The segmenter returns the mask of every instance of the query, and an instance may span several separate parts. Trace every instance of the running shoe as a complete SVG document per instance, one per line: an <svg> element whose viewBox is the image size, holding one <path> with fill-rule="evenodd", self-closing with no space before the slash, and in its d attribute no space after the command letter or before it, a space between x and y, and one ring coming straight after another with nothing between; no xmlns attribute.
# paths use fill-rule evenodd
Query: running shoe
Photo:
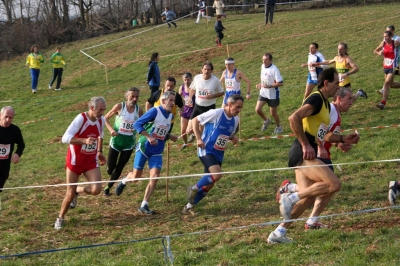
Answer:
<svg viewBox="0 0 400 266"><path fill-rule="evenodd" d="M388 199L390 203L392 206L396 204L397 190L397 182L395 181L390 181L388 187L389 187L388 194Z"/></svg>
<svg viewBox="0 0 400 266"><path fill-rule="evenodd" d="M55 91L61 91L63 89L59 88L56 88Z"/></svg>
<svg viewBox="0 0 400 266"><path fill-rule="evenodd" d="M115 194L118 196L122 194L123 191L126 186L126 184L123 184L122 180L117 186L115 190Z"/></svg>
<svg viewBox="0 0 400 266"><path fill-rule="evenodd" d="M144 206L139 208L138 211L141 213L151 215L155 214L155 211L150 209L148 206L149 205L144 205Z"/></svg>
<svg viewBox="0 0 400 266"><path fill-rule="evenodd" d="M76 207L77 205L77 198L79 194L77 193L76 193L73 199L70 204L70 208L72 209Z"/></svg>
<svg viewBox="0 0 400 266"><path fill-rule="evenodd" d="M281 127L276 127L273 133L274 134L279 134L283 132L283 128Z"/></svg>
<svg viewBox="0 0 400 266"><path fill-rule="evenodd" d="M108 187L108 185L104 190L104 196L110 196L110 191Z"/></svg>
<svg viewBox="0 0 400 266"><path fill-rule="evenodd" d="M358 93L360 96L361 97L366 98L364 99L368 99L367 93L363 90L362 89L358 89Z"/></svg>
<svg viewBox="0 0 400 266"><path fill-rule="evenodd" d="M50 86L49 84L49 90L53 89L52 88L51 84Z"/></svg>
<svg viewBox="0 0 400 266"><path fill-rule="evenodd" d="M189 208L186 206L184 206L182 213L182 214L187 215L194 215L194 212L193 207Z"/></svg>
<svg viewBox="0 0 400 266"><path fill-rule="evenodd" d="M267 240L268 243L273 244L277 244L290 243L294 241L290 239L285 235L283 236L278 236L273 232L271 232Z"/></svg>
<svg viewBox="0 0 400 266"><path fill-rule="evenodd" d="M193 134L191 134L188 139L188 143L190 143L194 141L195 139L195 135Z"/></svg>
<svg viewBox="0 0 400 266"><path fill-rule="evenodd" d="M385 106L384 104L380 102L381 103L377 103L376 106L378 108L382 110L386 107Z"/></svg>
<svg viewBox="0 0 400 266"><path fill-rule="evenodd" d="M379 95L383 95L383 89L379 90L376 90L376 91Z"/></svg>
<svg viewBox="0 0 400 266"><path fill-rule="evenodd" d="M293 208L294 204L293 203L289 198L290 193L283 193L281 196L280 203L280 207L279 205L280 211L285 221L286 220L290 220L291 218L291 212Z"/></svg>
<svg viewBox="0 0 400 266"><path fill-rule="evenodd" d="M183 151L188 145L187 144L183 144L181 148L180 147L180 151Z"/></svg>
<svg viewBox="0 0 400 266"><path fill-rule="evenodd" d="M305 228L306 229L324 229L329 228L329 225L327 225L323 224L318 221L315 222L311 224L307 223L306 222L304 226Z"/></svg>
<svg viewBox="0 0 400 266"><path fill-rule="evenodd" d="M64 219L58 217L56 220L54 227L57 231L58 230L62 229L64 221Z"/></svg>
<svg viewBox="0 0 400 266"><path fill-rule="evenodd" d="M281 194L285 193L289 193L288 186L288 185L292 183L288 180L283 180L285 181L282 181L281 185L277 191L276 194L276 200L278 204L280 202Z"/></svg>
<svg viewBox="0 0 400 266"><path fill-rule="evenodd" d="M267 130L269 124L270 124L271 121L268 117L266 121L265 120L262 127L262 131L263 131Z"/></svg>
<svg viewBox="0 0 400 266"><path fill-rule="evenodd" d="M196 187L197 189L193 189L192 185L191 187L190 185L187 189L187 199L190 204L194 205L194 200L197 193L198 192L198 188Z"/></svg>
<svg viewBox="0 0 400 266"><path fill-rule="evenodd" d="M32 89L32 93L36 93L38 91L36 89Z"/></svg>

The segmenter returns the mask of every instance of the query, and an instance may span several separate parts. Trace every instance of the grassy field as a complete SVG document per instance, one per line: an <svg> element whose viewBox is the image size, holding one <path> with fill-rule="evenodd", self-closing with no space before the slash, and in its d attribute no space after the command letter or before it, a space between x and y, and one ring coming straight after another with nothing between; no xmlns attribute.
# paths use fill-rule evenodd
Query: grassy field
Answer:
<svg viewBox="0 0 400 266"><path fill-rule="evenodd" d="M387 181L399 179L400 163L384 161L398 158L400 146L398 140L399 106L400 94L397 90L392 91L386 108L383 112L375 107L380 98L374 91L383 85L382 58L374 55L373 51L382 39L385 27L396 22L399 16L391 11L399 9L400 4L389 4L331 9L321 9L276 13L273 26L263 26L263 14L231 15L222 21L226 29L223 49L215 46L214 18L209 26L204 19L196 26L193 20L178 21L178 29L168 29L166 25L152 30L144 28L63 45L63 53L67 61L61 91L47 90L52 71L49 59L54 49L42 51L46 59L41 71L38 94L31 94L29 70L25 67L25 56L0 63L0 106L12 105L17 113L14 121L21 129L25 138L26 148L19 164L13 165L6 188L36 185L41 186L65 183L64 163L67 146L61 143L61 137L72 120L78 113L86 110L89 97L100 95L106 97L108 110L116 103L122 101L125 90L133 85L141 88L140 104L143 108L150 92L144 82L151 52L158 51L161 57L159 64L163 79L171 75L179 80L182 73L188 71L198 75L203 61L208 60L214 63L214 74L219 77L224 68L224 59L229 55L235 59L237 65L252 81L252 99L244 103L240 138L258 138L272 135L274 124L265 132L261 132L262 121L254 112L257 94L254 84L258 83L262 54L270 51L284 79L279 110L285 134L291 134L287 118L301 103L305 87L307 71L299 66L307 60L309 43L316 41L327 59L332 59L337 53L337 42L346 42L349 47L349 54L360 67L360 72L350 77L353 88L362 88L368 92L369 99L359 99L347 114L343 114L343 129L358 129L361 135L360 143L348 153L333 152L333 162L350 164L341 166L342 171L335 169L343 183L341 191L334 197L324 214L329 215L387 207ZM400 242L400 213L398 209L389 209L360 214L333 216L322 221L331 225L329 230L304 231L303 221L297 222L287 233L296 242L285 245L270 245L266 243L268 235L277 225L260 225L281 219L275 196L276 189L283 179L294 179L293 171L284 169L257 171L262 169L285 168L292 136L265 140L241 141L237 147L229 146L223 165L223 171L243 171L235 174L226 174L196 209L196 215L188 217L181 215L182 206L186 203L185 188L197 181L198 177L188 176L202 173L203 167L193 147L180 152L175 143L170 146L169 175L189 175L184 178L169 179L169 194L166 202L165 180L161 180L149 206L157 211L156 215L144 216L137 213L147 181L129 185L122 196L79 196L77 208L67 213L65 227L58 232L53 228L65 191L65 186L6 190L1 193L0 230L0 256L43 250L76 247L102 243L138 241L130 243L28 256L0 261L2 265L165 265L162 236L171 236L171 249L177 265L399 265L398 249ZM97 62L80 53L82 49L99 62ZM108 180L106 169L102 167L103 180ZM110 136L106 130L104 142L107 146ZM132 161L125 168L124 173L130 172ZM166 167L162 171L162 176L167 176ZM174 131L178 134L179 126L175 126ZM308 217L308 210L302 217Z"/></svg>

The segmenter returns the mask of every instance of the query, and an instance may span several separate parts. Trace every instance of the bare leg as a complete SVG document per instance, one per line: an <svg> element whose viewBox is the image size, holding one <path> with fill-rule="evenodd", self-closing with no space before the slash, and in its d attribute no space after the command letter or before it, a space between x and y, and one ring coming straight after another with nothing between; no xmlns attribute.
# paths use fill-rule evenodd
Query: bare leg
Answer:
<svg viewBox="0 0 400 266"><path fill-rule="evenodd" d="M101 183L94 183L84 187L78 186L76 190L79 193L85 193L89 195L96 195L100 193L102 188L102 187ZM89 182L92 182L101 181L101 173L99 168L95 168L84 173L84 175Z"/></svg>
<svg viewBox="0 0 400 266"><path fill-rule="evenodd" d="M306 86L304 97L303 101L310 95L315 86L315 84L311 84L307 83Z"/></svg>
<svg viewBox="0 0 400 266"><path fill-rule="evenodd" d="M255 110L258 115L263 119L263 121L267 120L267 117L266 116L262 110L263 106L267 103L262 101L257 101L257 102Z"/></svg>
<svg viewBox="0 0 400 266"><path fill-rule="evenodd" d="M143 200L147 202L149 202L149 201L155 190L158 179L151 179L148 184L145 191L144 198ZM150 177L152 178L159 177L160 175L160 169L156 168L152 168L151 170L150 168Z"/></svg>
<svg viewBox="0 0 400 266"><path fill-rule="evenodd" d="M280 127L280 119L278 115L277 110L278 107L270 107L270 113L273 118L274 118L276 125L276 127Z"/></svg>
<svg viewBox="0 0 400 266"><path fill-rule="evenodd" d="M76 195L77 187L76 185L69 185L71 186L67 186L67 189L65 197L63 200L59 214L59 217L63 219L69 208L70 204L75 196ZM77 183L79 176L73 172L67 167L66 170L66 182L69 183Z"/></svg>

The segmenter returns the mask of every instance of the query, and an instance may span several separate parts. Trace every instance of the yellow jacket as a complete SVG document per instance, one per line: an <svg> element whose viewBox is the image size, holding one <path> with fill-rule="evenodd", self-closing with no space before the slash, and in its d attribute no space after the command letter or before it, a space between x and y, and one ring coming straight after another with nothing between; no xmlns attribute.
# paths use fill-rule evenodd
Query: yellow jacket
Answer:
<svg viewBox="0 0 400 266"><path fill-rule="evenodd" d="M35 53L30 53L27 58L26 61L26 65L30 67L30 68L39 69L40 69L41 63L44 63L44 58L42 54L41 53L33 54Z"/></svg>
<svg viewBox="0 0 400 266"><path fill-rule="evenodd" d="M52 56L50 61L51 61L53 69L54 68L63 68L61 67L66 66L66 63L64 58L62 54L57 52L55 52Z"/></svg>

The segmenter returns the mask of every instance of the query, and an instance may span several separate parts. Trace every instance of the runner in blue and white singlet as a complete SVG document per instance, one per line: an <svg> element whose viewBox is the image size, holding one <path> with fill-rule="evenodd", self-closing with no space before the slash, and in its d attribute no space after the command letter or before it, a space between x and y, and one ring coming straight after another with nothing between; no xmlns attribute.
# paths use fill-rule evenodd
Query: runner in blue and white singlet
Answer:
<svg viewBox="0 0 400 266"><path fill-rule="evenodd" d="M205 197L214 184L222 178L222 171L221 167L227 145L230 139L234 145L238 140L235 135L239 125L239 119L238 115L243 107L243 102L244 100L242 96L236 94L228 97L227 104L223 109L210 110L198 116L193 119L193 129L197 139L198 155L205 168L205 175L193 186L189 186L187 193L188 203L184 208L182 214L190 214L193 212L193 208L201 199Z"/></svg>
<svg viewBox="0 0 400 266"><path fill-rule="evenodd" d="M136 150L133 171L128 174L118 185L116 189L116 195L121 195L125 187L128 180L133 180L142 176L144 166L147 160L150 170L150 177L152 178L159 177L162 166L162 154L164 150L165 143L168 139L175 142L178 137L168 133L171 126L171 122L173 118L172 109L174 108L175 104L176 93L172 91L162 93L161 98L161 106L151 108L133 124L135 129L141 135L138 142ZM153 210L149 209L148 205L150 198L154 192L158 179L151 179L146 188L143 201L138 210L139 212L151 215L156 212Z"/></svg>
<svg viewBox="0 0 400 266"><path fill-rule="evenodd" d="M245 76L243 72L235 68L235 63L234 59L230 57L225 60L225 63L226 69L222 74L220 81L221 83L225 84L225 93L224 100L222 106L223 107L227 104L227 100L229 96L236 94L241 95L241 87L240 87L242 78L247 84L247 90L246 99L250 99L251 98L250 93L251 83L249 79Z"/></svg>

